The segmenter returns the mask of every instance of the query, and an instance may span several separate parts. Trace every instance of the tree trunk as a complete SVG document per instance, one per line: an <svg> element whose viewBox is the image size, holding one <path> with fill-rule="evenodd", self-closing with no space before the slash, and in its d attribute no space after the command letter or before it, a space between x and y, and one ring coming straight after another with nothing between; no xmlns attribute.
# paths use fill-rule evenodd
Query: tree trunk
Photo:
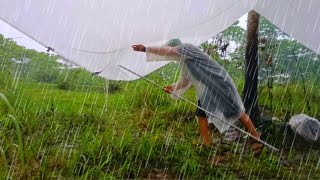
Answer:
<svg viewBox="0 0 320 180"><path fill-rule="evenodd" d="M246 49L245 56L245 83L243 91L243 97L244 105L248 114L256 126L260 124L260 113L258 107L258 98L257 94L258 80L258 31L259 21L260 15L254 11L250 11L248 14L247 27Z"/></svg>

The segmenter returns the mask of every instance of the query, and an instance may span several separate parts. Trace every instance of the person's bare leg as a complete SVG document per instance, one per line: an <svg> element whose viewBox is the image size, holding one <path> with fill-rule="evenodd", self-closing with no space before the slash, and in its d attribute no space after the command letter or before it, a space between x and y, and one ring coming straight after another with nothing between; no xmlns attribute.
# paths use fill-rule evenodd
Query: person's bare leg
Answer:
<svg viewBox="0 0 320 180"><path fill-rule="evenodd" d="M208 146L210 145L212 141L211 142L211 137L209 133L209 128L208 121L206 117L198 117L198 120L200 131L201 136L203 140L204 145Z"/></svg>
<svg viewBox="0 0 320 180"><path fill-rule="evenodd" d="M259 139L260 139L260 135L256 130L250 118L247 114L242 112L240 118L239 117L240 122L244 125L247 131L253 136Z"/></svg>
<svg viewBox="0 0 320 180"><path fill-rule="evenodd" d="M256 130L249 116L245 113L241 113L241 115L239 119L241 123L245 126L246 130L253 136L259 139L260 139L260 135ZM252 144L252 148L254 152L255 156L259 156L263 147L263 146L260 142L256 142Z"/></svg>

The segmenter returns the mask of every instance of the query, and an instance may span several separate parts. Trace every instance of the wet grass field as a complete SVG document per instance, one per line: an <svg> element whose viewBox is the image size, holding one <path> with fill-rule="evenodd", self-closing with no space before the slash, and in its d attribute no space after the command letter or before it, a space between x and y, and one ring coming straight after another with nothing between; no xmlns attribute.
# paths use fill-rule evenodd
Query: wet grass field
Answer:
<svg viewBox="0 0 320 180"><path fill-rule="evenodd" d="M121 91L108 94L88 89L84 91L67 91L58 89L56 85L45 84L19 83L15 89L11 86L11 82L5 82L1 89L3 96L0 106L0 143L1 147L0 168L0 176L16 179L73 179L77 178L90 179L161 179L165 178L194 179L303 179L318 179L320 175L320 152L317 146L300 142L283 128L283 124L286 112L299 113L300 103L304 99L298 87L294 91L295 86L290 86L294 104L292 109L288 109L286 98L282 96L283 92L281 87L277 87L274 94L274 102L277 107L270 116L280 118L269 127L263 139L280 149L280 152L273 152L266 148L258 159L252 156L246 137L236 142L228 143L223 141L223 136L212 127L213 144L209 147L198 146L201 142L198 126L194 115L195 107L182 101L173 101L167 94L142 81L121 84ZM316 93L320 92L315 89L311 106L314 114L319 117L319 97ZM267 96L263 90L260 97L260 109L268 110ZM195 99L194 94L191 90L185 95L189 99Z"/></svg>

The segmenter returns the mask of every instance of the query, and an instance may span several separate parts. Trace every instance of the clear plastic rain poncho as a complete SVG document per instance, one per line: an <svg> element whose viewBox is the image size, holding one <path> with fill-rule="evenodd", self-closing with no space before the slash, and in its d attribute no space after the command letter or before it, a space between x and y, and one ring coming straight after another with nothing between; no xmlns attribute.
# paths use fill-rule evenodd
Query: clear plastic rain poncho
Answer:
<svg viewBox="0 0 320 180"><path fill-rule="evenodd" d="M174 90L173 93L181 96L192 84L195 87L198 100L200 101L201 107L214 115L206 114L208 117L209 123L213 123L215 126L221 133L227 130L231 126L224 122L232 124L238 120L241 112L245 111L244 106L237 90L232 79L225 69L221 66L208 55L192 44L182 44L182 45L174 47L175 51L180 55L174 56L162 56L148 52L148 47L147 50L147 61L153 61L170 60L179 62L182 70L180 80L172 86L177 87L178 84L183 84L183 88Z"/></svg>

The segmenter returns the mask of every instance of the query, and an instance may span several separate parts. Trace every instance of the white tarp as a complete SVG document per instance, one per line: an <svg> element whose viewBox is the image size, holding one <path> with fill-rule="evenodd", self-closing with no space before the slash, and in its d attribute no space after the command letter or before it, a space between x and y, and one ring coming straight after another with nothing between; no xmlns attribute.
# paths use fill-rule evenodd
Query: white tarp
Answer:
<svg viewBox="0 0 320 180"><path fill-rule="evenodd" d="M320 1L315 0L199 0L73 0L0 0L0 18L19 30L45 46L53 48L57 54L92 72L102 71L101 76L113 80L133 80L139 78L118 67L119 63L142 75L146 75L168 63L166 62L146 62L144 54L132 51L131 45L140 43L150 45L158 45L171 38L179 38L183 41L195 44L201 43L228 27L244 14L253 9L260 13L284 31L318 53L320 41L320 32L319 17Z"/></svg>

